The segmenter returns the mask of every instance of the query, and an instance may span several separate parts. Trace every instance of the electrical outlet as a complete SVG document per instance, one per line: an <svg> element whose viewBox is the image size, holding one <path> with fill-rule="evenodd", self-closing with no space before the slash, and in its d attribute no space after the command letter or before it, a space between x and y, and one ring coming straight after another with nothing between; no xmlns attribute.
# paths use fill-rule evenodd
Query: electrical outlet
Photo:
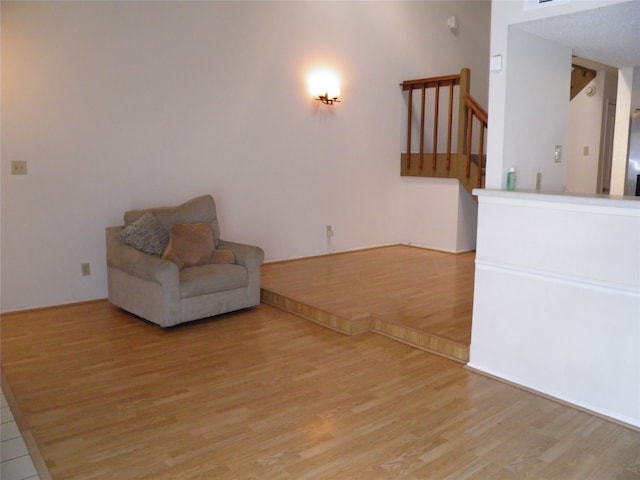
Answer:
<svg viewBox="0 0 640 480"><path fill-rule="evenodd" d="M11 174L14 175L26 175L27 173L27 162L25 161L12 161L11 164Z"/></svg>
<svg viewBox="0 0 640 480"><path fill-rule="evenodd" d="M589 154L589 146L584 146L583 149L583 156L588 156Z"/></svg>
<svg viewBox="0 0 640 480"><path fill-rule="evenodd" d="M535 188L536 190L540 190L541 188L541 174L542 173L538 172L536 174L536 179Z"/></svg>
<svg viewBox="0 0 640 480"><path fill-rule="evenodd" d="M82 263L81 266L81 271L83 276L87 276L91 275L90 264L91 263Z"/></svg>

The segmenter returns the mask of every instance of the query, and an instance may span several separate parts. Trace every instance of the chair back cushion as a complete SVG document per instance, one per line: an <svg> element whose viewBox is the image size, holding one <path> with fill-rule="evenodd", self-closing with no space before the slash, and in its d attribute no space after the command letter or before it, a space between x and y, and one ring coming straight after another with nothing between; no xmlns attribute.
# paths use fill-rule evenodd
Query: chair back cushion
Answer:
<svg viewBox="0 0 640 480"><path fill-rule="evenodd" d="M184 224L203 223L208 224L211 228L216 248L218 244L220 236L220 231L216 211L215 201L211 195L204 195L192 199L180 205L171 207L161 207L146 209L127 211L124 215L124 221L126 226L134 222L145 213L150 212L154 214L167 232L171 232L171 227L175 224Z"/></svg>

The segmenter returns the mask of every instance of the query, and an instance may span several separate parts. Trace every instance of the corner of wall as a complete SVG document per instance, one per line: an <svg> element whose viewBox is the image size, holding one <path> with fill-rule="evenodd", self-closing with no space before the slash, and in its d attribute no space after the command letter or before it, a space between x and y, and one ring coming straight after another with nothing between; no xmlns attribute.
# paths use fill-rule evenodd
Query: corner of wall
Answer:
<svg viewBox="0 0 640 480"><path fill-rule="evenodd" d="M477 200L459 183L458 204L458 214L457 237L456 252L461 253L475 250L476 246L478 208Z"/></svg>

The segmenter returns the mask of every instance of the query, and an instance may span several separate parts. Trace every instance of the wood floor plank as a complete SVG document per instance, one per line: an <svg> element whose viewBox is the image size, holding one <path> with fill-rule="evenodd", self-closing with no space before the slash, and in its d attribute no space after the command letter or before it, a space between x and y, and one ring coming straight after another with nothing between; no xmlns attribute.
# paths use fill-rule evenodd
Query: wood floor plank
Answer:
<svg viewBox="0 0 640 480"><path fill-rule="evenodd" d="M471 252L457 255L401 245L266 264L262 268L262 301L348 335L369 331L381 333L409 344L464 363L468 363L471 332L475 253Z"/></svg>
<svg viewBox="0 0 640 480"><path fill-rule="evenodd" d="M640 433L472 372L459 364L371 333L347 337L266 305L166 330L135 318L102 301L66 307L2 316L2 365L7 379L54 480L107 479L265 479L269 480L380 479L615 479L640 478Z"/></svg>

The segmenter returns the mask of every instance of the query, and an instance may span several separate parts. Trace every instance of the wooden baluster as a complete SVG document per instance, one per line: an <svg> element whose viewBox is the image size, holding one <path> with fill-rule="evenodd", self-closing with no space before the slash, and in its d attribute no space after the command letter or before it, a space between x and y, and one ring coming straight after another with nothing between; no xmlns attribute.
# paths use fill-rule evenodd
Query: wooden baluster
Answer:
<svg viewBox="0 0 640 480"><path fill-rule="evenodd" d="M432 158L432 168L435 173L437 166L437 146L438 134L439 100L439 96L440 82L436 83L435 92L434 117L433 149Z"/></svg>
<svg viewBox="0 0 640 480"><path fill-rule="evenodd" d="M420 157L419 168L421 172L423 170L424 156L424 142L425 120L425 106L426 88L426 84L423 84L422 87L421 110L420 133Z"/></svg>
<svg viewBox="0 0 640 480"><path fill-rule="evenodd" d="M408 112L407 131L407 146L406 150L407 154L407 170L410 171L411 167L411 140L412 118L412 101L413 103L412 94L413 90L411 87L408 91L408 109L407 107Z"/></svg>
<svg viewBox="0 0 640 480"><path fill-rule="evenodd" d="M447 146L446 163L446 167L447 171L450 171L451 165L451 155L452 133L453 113L454 91L454 83L451 83L449 90L449 102L448 123Z"/></svg>

